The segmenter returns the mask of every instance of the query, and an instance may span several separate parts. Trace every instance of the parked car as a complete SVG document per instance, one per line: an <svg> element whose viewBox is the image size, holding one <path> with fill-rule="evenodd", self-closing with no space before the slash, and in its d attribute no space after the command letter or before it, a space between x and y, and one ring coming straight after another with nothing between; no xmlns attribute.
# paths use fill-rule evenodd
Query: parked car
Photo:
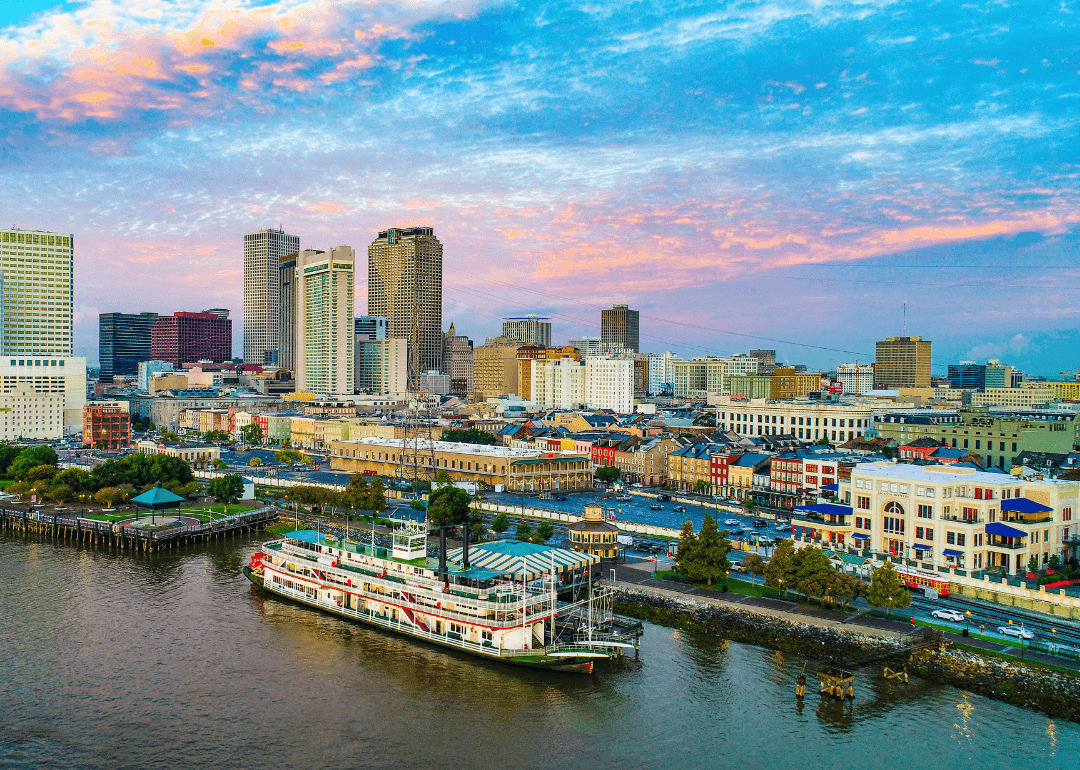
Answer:
<svg viewBox="0 0 1080 770"><path fill-rule="evenodd" d="M568 499L566 496L556 495L553 499L557 501L567 501Z"/></svg>
<svg viewBox="0 0 1080 770"><path fill-rule="evenodd" d="M746 573L746 569L741 562L733 562L730 567L731 571L742 573Z"/></svg>
<svg viewBox="0 0 1080 770"><path fill-rule="evenodd" d="M729 537L736 538L740 538L745 534L745 530L741 529L733 529L728 531Z"/></svg>
<svg viewBox="0 0 1080 770"><path fill-rule="evenodd" d="M657 501L662 502L666 502L671 500L671 496L665 493L657 496Z"/></svg>
<svg viewBox="0 0 1080 770"><path fill-rule="evenodd" d="M673 508L673 511L677 513L685 513L688 511L687 510L686 506L682 505L678 505Z"/></svg>
<svg viewBox="0 0 1080 770"><path fill-rule="evenodd" d="M663 505L662 505L658 503L654 503L650 505L650 510L656 511L661 510L663 510Z"/></svg>
<svg viewBox="0 0 1080 770"><path fill-rule="evenodd" d="M724 524L728 526L736 526L740 525L741 521L731 518L724 520Z"/></svg>
<svg viewBox="0 0 1080 770"><path fill-rule="evenodd" d="M756 519L752 522L752 526L756 528L768 528L768 522L763 519Z"/></svg>
<svg viewBox="0 0 1080 770"><path fill-rule="evenodd" d="M1034 634L1023 627L1023 626L1006 625L1004 626L999 626L997 630L1000 634L1023 640L1029 640L1034 639Z"/></svg>
<svg viewBox="0 0 1080 770"><path fill-rule="evenodd" d="M962 622L964 618L963 614L955 610L947 609L937 609L931 612L933 618L955 622Z"/></svg>

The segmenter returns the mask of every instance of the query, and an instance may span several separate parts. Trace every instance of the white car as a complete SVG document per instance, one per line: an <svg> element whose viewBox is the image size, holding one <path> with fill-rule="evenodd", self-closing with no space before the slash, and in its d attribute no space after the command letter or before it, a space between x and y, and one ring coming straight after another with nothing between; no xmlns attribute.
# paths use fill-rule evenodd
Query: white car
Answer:
<svg viewBox="0 0 1080 770"><path fill-rule="evenodd" d="M964 615L956 610L946 609L937 609L931 612L933 618L955 622L962 622L964 619Z"/></svg>
<svg viewBox="0 0 1080 770"><path fill-rule="evenodd" d="M1029 640L1034 639L1034 634L1026 629L1022 626L999 626L997 630L1000 634L1013 637L1024 640Z"/></svg>
<svg viewBox="0 0 1080 770"><path fill-rule="evenodd" d="M737 526L740 524L739 520L733 519L728 519L723 522L727 526Z"/></svg>

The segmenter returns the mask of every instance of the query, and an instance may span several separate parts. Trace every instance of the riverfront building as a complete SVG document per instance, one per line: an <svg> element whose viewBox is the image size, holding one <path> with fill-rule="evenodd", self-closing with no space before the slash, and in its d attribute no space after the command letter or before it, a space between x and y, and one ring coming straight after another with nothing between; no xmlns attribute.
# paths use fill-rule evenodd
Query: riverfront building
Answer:
<svg viewBox="0 0 1080 770"><path fill-rule="evenodd" d="M73 238L71 234L19 229L0 229L0 354L59 356L70 356L73 349Z"/></svg>
<svg viewBox="0 0 1080 770"><path fill-rule="evenodd" d="M266 229L244 235L244 320L243 359L246 364L265 366L282 366L281 281L281 265L283 258L300 250L300 239L281 230Z"/></svg>
<svg viewBox="0 0 1080 770"><path fill-rule="evenodd" d="M1080 509L1080 481L1029 480L966 468L871 463L854 466L850 479L839 481L840 504L819 504L795 513L792 520L796 542L840 550L868 550L923 569L1003 570L1012 574L1024 572L1032 556L1044 568L1053 555L1062 556L1065 545L1076 541L1078 532L1077 513Z"/></svg>
<svg viewBox="0 0 1080 770"><path fill-rule="evenodd" d="M388 336L409 340L410 385L414 385L421 371L442 370L443 333L442 328L442 302L443 246L430 227L392 228L380 232L368 248L368 315L388 317ZM418 347L413 349L415 323Z"/></svg>
<svg viewBox="0 0 1080 770"><path fill-rule="evenodd" d="M152 330L158 317L158 313L148 312L135 314L129 313L112 312L99 314L99 382L112 383L114 376L130 377L138 375L140 364L151 360L151 340Z"/></svg>
<svg viewBox="0 0 1080 770"><path fill-rule="evenodd" d="M83 407L86 401L86 361L85 357L12 355L0 358L0 440L9 441L23 439L50 440L62 439L67 434L81 433Z"/></svg>
<svg viewBox="0 0 1080 770"><path fill-rule="evenodd" d="M825 439L834 444L840 444L855 438L865 432L872 424L873 411L870 405L844 402L800 401L776 401L757 399L748 402L730 399L717 405L717 430L729 430L748 437L772 435L791 435L803 441L814 442Z"/></svg>
<svg viewBox="0 0 1080 770"><path fill-rule="evenodd" d="M582 519L568 526L569 543L572 550L596 556L603 560L610 560L618 557L621 548L617 538L621 531L616 525L605 520L603 507L596 505L585 505Z"/></svg>
<svg viewBox="0 0 1080 770"><path fill-rule="evenodd" d="M434 456L434 466L429 472L447 471L453 481L473 481L491 486L501 484L511 491L575 490L591 488L593 467L587 455L554 453L536 450L466 444L451 442L421 440L421 458L427 458L429 448ZM397 476L403 448L402 440L371 437L357 440L328 442L332 469L354 473L370 471L383 476Z"/></svg>

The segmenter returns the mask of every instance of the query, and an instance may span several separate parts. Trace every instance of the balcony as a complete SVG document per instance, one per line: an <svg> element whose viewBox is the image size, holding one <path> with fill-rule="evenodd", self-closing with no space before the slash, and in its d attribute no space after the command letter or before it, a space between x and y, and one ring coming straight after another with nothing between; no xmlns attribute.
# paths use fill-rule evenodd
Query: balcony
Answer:
<svg viewBox="0 0 1080 770"><path fill-rule="evenodd" d="M938 517L941 521L945 521L953 523L970 524L980 524L985 523L986 519L979 517L972 518L970 517L963 517L950 514L948 515L942 515Z"/></svg>

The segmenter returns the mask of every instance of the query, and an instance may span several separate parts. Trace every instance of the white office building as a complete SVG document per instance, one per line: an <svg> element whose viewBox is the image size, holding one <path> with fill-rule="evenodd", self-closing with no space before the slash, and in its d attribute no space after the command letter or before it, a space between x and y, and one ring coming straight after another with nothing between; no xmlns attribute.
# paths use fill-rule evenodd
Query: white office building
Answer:
<svg viewBox="0 0 1080 770"><path fill-rule="evenodd" d="M280 230L266 229L244 235L244 318L243 357L244 363L261 366L280 365L283 345L280 312L281 296L280 263L282 257L299 251L300 240L298 236L288 234Z"/></svg>
<svg viewBox="0 0 1080 770"><path fill-rule="evenodd" d="M357 344L355 381L358 391L373 394L402 394L407 391L408 369L408 347L407 340L400 338L384 338L380 339L365 339Z"/></svg>
<svg viewBox="0 0 1080 770"><path fill-rule="evenodd" d="M874 369L873 364L862 364L852 363L842 365L837 368L837 381L841 384L843 393L849 395L858 395L873 389Z"/></svg>
<svg viewBox="0 0 1080 770"><path fill-rule="evenodd" d="M355 252L350 246L339 246L327 251L304 250L297 255L295 278L296 290L296 326L295 369L297 390L317 394L351 394L354 390L354 331L355 325L354 302L354 282Z"/></svg>
<svg viewBox="0 0 1080 770"><path fill-rule="evenodd" d="M60 439L69 434L80 434L82 430L82 411L86 401L86 359L82 357L6 355L0 358L0 440L11 441L20 439L49 440Z"/></svg>

